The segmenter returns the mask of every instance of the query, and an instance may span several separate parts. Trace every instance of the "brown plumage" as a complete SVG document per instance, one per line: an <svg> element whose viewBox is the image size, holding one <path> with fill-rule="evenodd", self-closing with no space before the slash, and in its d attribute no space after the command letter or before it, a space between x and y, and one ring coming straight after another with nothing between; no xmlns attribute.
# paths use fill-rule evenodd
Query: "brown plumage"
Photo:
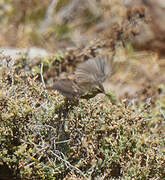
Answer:
<svg viewBox="0 0 165 180"><path fill-rule="evenodd" d="M66 97L70 99L86 98L90 98L95 96L96 94L101 93L105 93L103 85L103 83L107 78L109 76L112 74L112 61L109 60L108 56L100 56L95 58L89 59L89 60L78 65L72 77L73 78L63 79L57 80L54 84L52 88L58 91L64 95Z"/></svg>

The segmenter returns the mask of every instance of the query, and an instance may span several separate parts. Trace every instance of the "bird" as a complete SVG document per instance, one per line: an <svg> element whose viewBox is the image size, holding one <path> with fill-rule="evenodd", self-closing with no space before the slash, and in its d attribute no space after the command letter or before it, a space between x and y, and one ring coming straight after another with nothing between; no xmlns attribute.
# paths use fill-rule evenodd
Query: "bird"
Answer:
<svg viewBox="0 0 165 180"><path fill-rule="evenodd" d="M71 100L82 98L83 99L89 99L95 96L99 93L103 93L103 94L107 95L104 88L103 84L106 80L106 79L112 75L113 65L113 57L110 62L110 59L108 55L103 55L105 56L98 56L94 58L89 59L86 61L79 64L76 69L74 73L69 77L55 81L51 89L57 90L59 92L68 99Z"/></svg>

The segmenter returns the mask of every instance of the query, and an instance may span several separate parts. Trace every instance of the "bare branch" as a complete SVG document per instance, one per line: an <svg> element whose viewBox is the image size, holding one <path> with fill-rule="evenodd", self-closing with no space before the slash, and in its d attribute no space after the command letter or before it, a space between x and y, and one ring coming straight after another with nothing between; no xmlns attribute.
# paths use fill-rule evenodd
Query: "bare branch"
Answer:
<svg viewBox="0 0 165 180"><path fill-rule="evenodd" d="M88 180L87 176L79 169L71 164L70 163L70 162L66 161L68 160L65 160L58 155L52 151L50 151L53 155L65 163L71 168L74 169L80 173L84 178Z"/></svg>

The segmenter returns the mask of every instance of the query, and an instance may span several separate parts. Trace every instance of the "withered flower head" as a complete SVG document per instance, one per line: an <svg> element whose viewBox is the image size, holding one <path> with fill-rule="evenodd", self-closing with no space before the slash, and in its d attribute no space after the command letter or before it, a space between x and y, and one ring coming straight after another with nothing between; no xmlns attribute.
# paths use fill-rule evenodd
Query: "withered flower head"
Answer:
<svg viewBox="0 0 165 180"><path fill-rule="evenodd" d="M71 99L85 98L89 98L93 97L97 94L100 93L104 93L105 95L105 89L104 91L103 83L107 78L109 76L112 74L112 60L111 62L108 56L101 56L95 58L89 59L89 60L78 65L72 77L70 78L57 80L54 84L52 89L54 89L58 91L68 98Z"/></svg>

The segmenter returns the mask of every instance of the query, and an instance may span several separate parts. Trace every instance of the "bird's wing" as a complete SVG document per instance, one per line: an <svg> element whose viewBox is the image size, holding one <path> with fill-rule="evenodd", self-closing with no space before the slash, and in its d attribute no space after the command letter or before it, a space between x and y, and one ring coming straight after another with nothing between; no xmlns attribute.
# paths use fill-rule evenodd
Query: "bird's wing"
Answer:
<svg viewBox="0 0 165 180"><path fill-rule="evenodd" d="M103 83L105 81L109 74L111 74L112 69L112 65L111 64L108 56L98 56L98 57L90 59L89 60L78 65L77 70L76 68L75 74L81 82L84 81L87 83L86 81L93 82L98 82Z"/></svg>

